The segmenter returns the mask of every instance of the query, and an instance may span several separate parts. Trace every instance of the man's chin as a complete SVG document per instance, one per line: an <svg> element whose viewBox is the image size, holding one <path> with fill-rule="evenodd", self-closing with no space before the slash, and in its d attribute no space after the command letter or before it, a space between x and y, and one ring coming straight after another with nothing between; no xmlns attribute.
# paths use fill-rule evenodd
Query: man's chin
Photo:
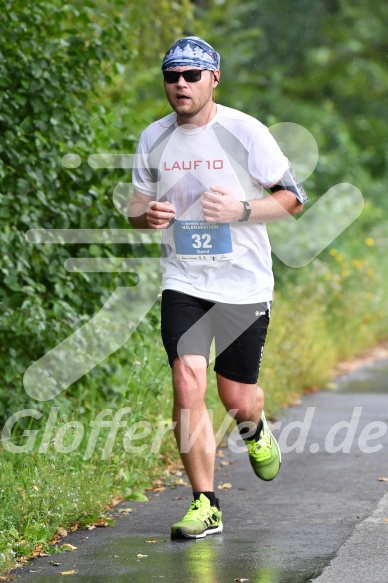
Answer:
<svg viewBox="0 0 388 583"><path fill-rule="evenodd" d="M190 105L191 104L179 104L175 107L175 111L181 116L189 119L195 115L195 114L196 113L189 109Z"/></svg>

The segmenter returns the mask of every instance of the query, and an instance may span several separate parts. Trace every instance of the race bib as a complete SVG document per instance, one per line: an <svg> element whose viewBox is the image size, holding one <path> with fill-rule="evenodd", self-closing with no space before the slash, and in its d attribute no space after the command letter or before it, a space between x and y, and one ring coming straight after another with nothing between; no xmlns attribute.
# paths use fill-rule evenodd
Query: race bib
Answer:
<svg viewBox="0 0 388 583"><path fill-rule="evenodd" d="M203 220L197 220L193 221L187 220L182 221L176 220L173 225L176 254L177 258L182 261L194 260L209 261L230 260L233 256L233 250L229 223L209 223Z"/></svg>

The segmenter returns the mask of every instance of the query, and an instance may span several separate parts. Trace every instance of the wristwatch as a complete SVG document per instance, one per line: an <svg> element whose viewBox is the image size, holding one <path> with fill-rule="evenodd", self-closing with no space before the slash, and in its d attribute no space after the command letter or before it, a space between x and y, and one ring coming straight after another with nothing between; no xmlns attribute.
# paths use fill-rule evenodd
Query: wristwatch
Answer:
<svg viewBox="0 0 388 583"><path fill-rule="evenodd" d="M243 222L248 221L249 218L251 213L251 207L248 201L244 200L245 201L239 201L242 202L245 208L243 217L240 220L239 218L239 222Z"/></svg>

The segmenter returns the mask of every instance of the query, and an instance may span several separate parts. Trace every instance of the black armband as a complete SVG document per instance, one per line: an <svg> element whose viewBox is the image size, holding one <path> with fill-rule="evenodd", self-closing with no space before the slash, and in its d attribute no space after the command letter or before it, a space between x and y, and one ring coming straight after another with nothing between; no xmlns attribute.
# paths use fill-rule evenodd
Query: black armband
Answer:
<svg viewBox="0 0 388 583"><path fill-rule="evenodd" d="M269 190L273 193L280 190L285 190L293 192L293 193L301 204L308 202L308 198L305 192L303 187L299 181L290 163L289 162L289 166L285 173L279 182L272 186Z"/></svg>

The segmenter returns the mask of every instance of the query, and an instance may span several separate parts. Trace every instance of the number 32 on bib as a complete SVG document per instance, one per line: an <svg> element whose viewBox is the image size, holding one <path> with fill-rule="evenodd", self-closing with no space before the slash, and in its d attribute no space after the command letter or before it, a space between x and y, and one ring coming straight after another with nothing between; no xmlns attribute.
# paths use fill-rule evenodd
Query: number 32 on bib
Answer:
<svg viewBox="0 0 388 583"><path fill-rule="evenodd" d="M176 220L173 226L177 260L186 261L192 260L209 261L230 260L233 256L233 252L230 229L230 225L226 223L210 223L201 220L193 221L186 220L182 221Z"/></svg>

